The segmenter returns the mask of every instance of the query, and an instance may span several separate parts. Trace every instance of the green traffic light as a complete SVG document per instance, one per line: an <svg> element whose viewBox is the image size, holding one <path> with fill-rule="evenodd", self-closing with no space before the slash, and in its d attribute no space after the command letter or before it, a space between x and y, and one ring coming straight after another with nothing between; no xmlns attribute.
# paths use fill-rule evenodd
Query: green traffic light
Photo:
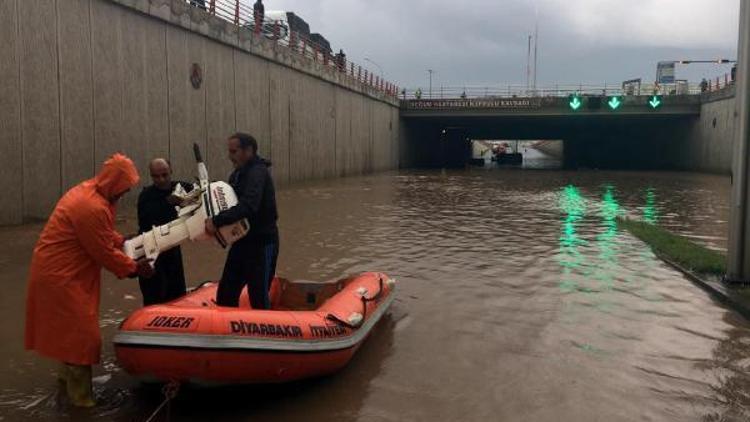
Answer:
<svg viewBox="0 0 750 422"><path fill-rule="evenodd" d="M579 95L571 95L569 98L569 105L570 107L573 111L577 111L582 105L583 104Z"/></svg>
<svg viewBox="0 0 750 422"><path fill-rule="evenodd" d="M650 97L648 104L652 109L656 109L662 106L662 99L660 95L654 95Z"/></svg>
<svg viewBox="0 0 750 422"><path fill-rule="evenodd" d="M619 96L613 96L609 98L608 105L610 109L615 110L619 108L622 104L622 98Z"/></svg>

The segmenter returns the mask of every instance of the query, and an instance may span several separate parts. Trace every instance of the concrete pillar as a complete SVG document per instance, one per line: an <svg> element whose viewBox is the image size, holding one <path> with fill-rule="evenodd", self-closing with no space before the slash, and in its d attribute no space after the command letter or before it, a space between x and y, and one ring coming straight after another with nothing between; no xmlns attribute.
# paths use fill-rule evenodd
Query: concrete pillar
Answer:
<svg viewBox="0 0 750 422"><path fill-rule="evenodd" d="M750 216L748 212L748 176L748 152L750 152L750 89L750 36L750 4L746 2L741 2L740 19L740 38L738 50L736 104L736 112L737 124L735 134L735 150L733 168L733 181L732 190L728 259L728 268L727 281L750 281Z"/></svg>

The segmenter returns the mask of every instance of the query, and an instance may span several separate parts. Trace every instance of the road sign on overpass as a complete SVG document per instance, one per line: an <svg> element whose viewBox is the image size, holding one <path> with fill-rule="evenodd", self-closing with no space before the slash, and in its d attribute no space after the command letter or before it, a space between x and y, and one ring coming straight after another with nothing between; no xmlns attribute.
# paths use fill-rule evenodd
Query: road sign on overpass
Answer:
<svg viewBox="0 0 750 422"><path fill-rule="evenodd" d="M634 115L640 116L653 115L699 115L701 103L700 95L678 95L668 96L652 95L614 96L580 95L574 94L567 97L552 97L502 98L498 97L446 99L414 99L401 101L401 116L406 117L478 116L575 116L584 115L611 116Z"/></svg>

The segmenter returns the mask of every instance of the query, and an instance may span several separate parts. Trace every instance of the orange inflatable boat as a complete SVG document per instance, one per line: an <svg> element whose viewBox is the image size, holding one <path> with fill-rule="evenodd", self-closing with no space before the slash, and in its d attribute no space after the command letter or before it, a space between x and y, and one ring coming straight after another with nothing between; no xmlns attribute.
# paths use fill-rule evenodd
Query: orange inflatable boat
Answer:
<svg viewBox="0 0 750 422"><path fill-rule="evenodd" d="M394 300L395 281L382 273L363 273L345 279L324 283L274 279L270 293L273 310L254 310L250 308L246 291L242 293L240 308L223 308L215 305L217 283L205 283L184 297L168 304L146 307L135 312L123 322L114 340L116 355L120 364L127 373L148 381L172 381L217 384L285 382L329 374L340 369L346 365Z"/></svg>

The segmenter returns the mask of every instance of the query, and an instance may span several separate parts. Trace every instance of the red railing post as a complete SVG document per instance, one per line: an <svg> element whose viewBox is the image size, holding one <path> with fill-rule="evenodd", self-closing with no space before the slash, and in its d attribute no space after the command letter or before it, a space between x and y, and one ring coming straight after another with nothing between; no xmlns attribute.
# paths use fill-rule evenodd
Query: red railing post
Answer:
<svg viewBox="0 0 750 422"><path fill-rule="evenodd" d="M726 73L725 72L724 79L724 83L725 87L729 85L729 75Z"/></svg>
<svg viewBox="0 0 750 422"><path fill-rule="evenodd" d="M351 76L354 77L355 75L355 65L352 61L350 64L350 66Z"/></svg>
<svg viewBox="0 0 750 422"><path fill-rule="evenodd" d="M357 79L358 82L362 82L362 70L361 66L358 66Z"/></svg>
<svg viewBox="0 0 750 422"><path fill-rule="evenodd" d="M364 71L364 83L367 84L368 82L368 71L366 68Z"/></svg>
<svg viewBox="0 0 750 422"><path fill-rule="evenodd" d="M234 21L235 25L239 26L240 22L240 5L239 0L235 0L235 10Z"/></svg>
<svg viewBox="0 0 750 422"><path fill-rule="evenodd" d="M716 89L719 90L720 88L720 80L718 76L716 78Z"/></svg>
<svg viewBox="0 0 750 422"><path fill-rule="evenodd" d="M372 86L373 86L373 74L371 73L368 75L370 76L369 79L369 85Z"/></svg>
<svg viewBox="0 0 750 422"><path fill-rule="evenodd" d="M326 67L329 63L329 55L325 50L323 51L322 52L323 58L323 62Z"/></svg>
<svg viewBox="0 0 750 422"><path fill-rule="evenodd" d="M274 23L274 39L276 43L278 43L280 38L280 28L279 23L280 22L276 21Z"/></svg>
<svg viewBox="0 0 750 422"><path fill-rule="evenodd" d="M318 60L319 50L317 45L315 45L314 50L314 61L317 62Z"/></svg>
<svg viewBox="0 0 750 422"><path fill-rule="evenodd" d="M216 0L210 0L209 7L209 13L213 15L215 15L215 6Z"/></svg>
<svg viewBox="0 0 750 422"><path fill-rule="evenodd" d="M306 56L307 50L307 38L303 38L302 41L302 51L301 53L303 57Z"/></svg>
<svg viewBox="0 0 750 422"><path fill-rule="evenodd" d="M289 47L293 52L296 47L296 34L293 30L289 35Z"/></svg>

